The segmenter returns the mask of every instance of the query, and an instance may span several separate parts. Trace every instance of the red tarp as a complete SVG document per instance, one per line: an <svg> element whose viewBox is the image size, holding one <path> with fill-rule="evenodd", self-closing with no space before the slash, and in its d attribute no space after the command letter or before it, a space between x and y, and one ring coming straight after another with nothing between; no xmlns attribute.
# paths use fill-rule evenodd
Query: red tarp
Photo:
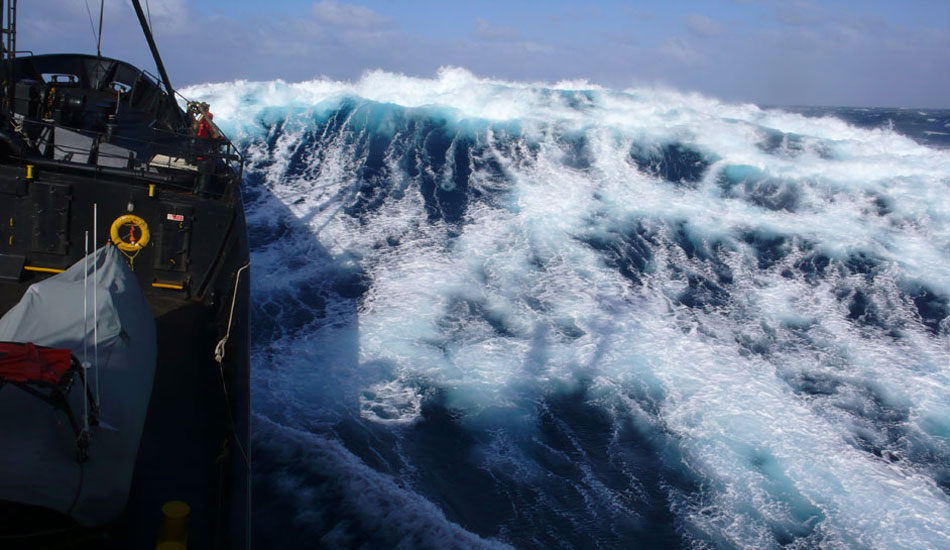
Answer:
<svg viewBox="0 0 950 550"><path fill-rule="evenodd" d="M70 367L71 353L70 349L61 349L38 347L31 343L17 343L5 342L0 344L0 378L12 382L46 382L52 384L57 384Z"/></svg>

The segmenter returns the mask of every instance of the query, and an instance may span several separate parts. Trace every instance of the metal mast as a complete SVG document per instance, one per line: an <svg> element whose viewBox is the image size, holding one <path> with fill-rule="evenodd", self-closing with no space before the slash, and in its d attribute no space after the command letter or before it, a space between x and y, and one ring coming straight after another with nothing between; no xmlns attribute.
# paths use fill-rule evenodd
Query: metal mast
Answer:
<svg viewBox="0 0 950 550"><path fill-rule="evenodd" d="M166 92L174 103L174 92L168 75L163 64L145 15L140 4L139 0L132 0L132 3L149 46L157 68L163 80Z"/></svg>

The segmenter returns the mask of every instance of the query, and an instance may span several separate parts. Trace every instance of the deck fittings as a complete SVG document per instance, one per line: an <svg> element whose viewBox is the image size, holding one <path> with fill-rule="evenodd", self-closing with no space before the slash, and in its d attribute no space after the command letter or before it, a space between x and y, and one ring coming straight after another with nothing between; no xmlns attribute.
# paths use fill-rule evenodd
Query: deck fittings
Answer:
<svg viewBox="0 0 950 550"><path fill-rule="evenodd" d="M162 506L162 513L163 517L161 527L156 545L156 550L184 550L187 548L188 536L188 530L187 523L190 512L190 506L186 503L182 501L167 501Z"/></svg>

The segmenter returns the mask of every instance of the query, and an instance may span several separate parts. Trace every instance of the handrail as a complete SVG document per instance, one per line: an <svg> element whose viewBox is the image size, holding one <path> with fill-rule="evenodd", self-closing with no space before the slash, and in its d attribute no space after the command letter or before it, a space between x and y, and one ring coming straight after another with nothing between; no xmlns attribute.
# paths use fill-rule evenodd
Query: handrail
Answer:
<svg viewBox="0 0 950 550"><path fill-rule="evenodd" d="M73 154L90 155L95 151L97 158L108 158L128 160L128 156L112 154L101 150L95 145L105 133L89 130L81 130L34 119L27 119L31 124L53 128L61 128L83 134L94 142L88 149L52 143L52 148L66 158L59 159L30 155L24 151L14 154L27 162L59 171L63 170L102 175L122 176L132 174L144 183L158 183L165 187L190 192L195 190L195 176L188 176L188 183L181 181L187 172L162 172L150 171L153 155L148 158L141 157L127 167L104 166L99 163L79 162L68 160ZM155 146L151 152L186 159L193 163L199 158L215 161L222 160L228 168L229 176L218 175L228 178L228 185L212 195L221 196L241 192L235 186L242 180L244 159L229 140L208 143L210 147L204 149L197 145L204 141L190 135L160 130L155 130L179 141L178 147L173 143L163 143L159 140L142 140L130 137L112 136L118 140ZM215 175L203 169L201 163L193 164L196 176L202 174ZM8 135L0 131L0 136Z"/></svg>
<svg viewBox="0 0 950 550"><path fill-rule="evenodd" d="M170 95L162 88L160 79L147 70L138 68L124 61L108 58L102 58L126 67L141 75L154 86L156 91L165 95L168 101L175 109L179 118L184 122L185 115L175 98L181 98L186 104L191 100L176 90L172 90ZM76 59L93 58L95 56L80 54L48 54L32 57L37 60L44 58L57 59L78 58ZM163 131L168 135L173 135L177 139L187 139L193 137L192 134L166 131L155 128L154 131ZM230 150L228 154L239 154L237 149L225 135L223 140ZM18 58L16 62L25 62L32 58ZM36 66L36 69L42 68L42 64ZM77 74L81 67L76 66Z"/></svg>
<svg viewBox="0 0 950 550"><path fill-rule="evenodd" d="M229 163L236 162L243 165L244 159L240 152L227 137L222 136L223 139L213 140L204 140L189 133L181 133L162 129L152 128L153 133L182 142L188 142L188 146L174 147L168 143L163 143L157 140L148 140L125 136L105 133L93 130L75 128L42 120L24 118L23 120L31 125L52 128L62 128L85 135L92 138L110 137L113 139L145 145L156 145L165 150L160 152L177 151L180 158L186 158L194 154L223 160ZM201 142L211 145L217 143L219 148L225 148L225 152L211 148L198 150L195 145ZM75 152L83 152L82 148L70 148L55 144L53 148L62 148L66 151ZM112 158L118 158L112 154Z"/></svg>

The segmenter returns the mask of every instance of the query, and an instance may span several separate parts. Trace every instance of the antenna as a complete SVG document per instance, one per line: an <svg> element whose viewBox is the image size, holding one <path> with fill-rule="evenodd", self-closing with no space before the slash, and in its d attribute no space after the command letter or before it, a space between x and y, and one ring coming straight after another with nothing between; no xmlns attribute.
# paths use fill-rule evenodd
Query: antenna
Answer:
<svg viewBox="0 0 950 550"><path fill-rule="evenodd" d="M83 261L84 262L83 313L83 360L82 364L83 374L83 392L84 410L83 414L84 428L87 432L89 428L88 413L88 382L87 371L89 366L87 349L88 341L88 307L87 303L88 293L88 270L89 248L89 232L85 230L85 255Z"/></svg>
<svg viewBox="0 0 950 550"><path fill-rule="evenodd" d="M93 291L94 313L93 311L94 323L93 331L94 339L94 356L95 378L95 403L101 408L101 402L99 392L99 368L98 345L98 300L97 296L98 290L98 266L99 262L97 257L94 261L94 284ZM97 226L97 203L93 203L93 249L98 251Z"/></svg>

